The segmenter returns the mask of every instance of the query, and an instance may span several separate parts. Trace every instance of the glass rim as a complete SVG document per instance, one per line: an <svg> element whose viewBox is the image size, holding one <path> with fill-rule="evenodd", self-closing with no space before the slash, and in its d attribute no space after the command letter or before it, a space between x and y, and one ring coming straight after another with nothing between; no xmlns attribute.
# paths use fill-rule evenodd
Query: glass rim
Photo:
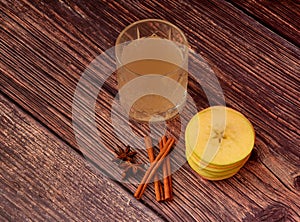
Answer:
<svg viewBox="0 0 300 222"><path fill-rule="evenodd" d="M154 19L144 19L136 21L130 24L123 29L118 36L116 40L115 46L116 45L120 44L120 40L124 33L134 26L141 23L150 22L154 22L163 23L170 26L175 29L180 33L184 40L184 45L188 46L188 42L186 37L182 30L177 27L177 26L166 20L158 19L152 18Z"/></svg>
<svg viewBox="0 0 300 222"><path fill-rule="evenodd" d="M144 19L136 21L130 24L123 29L118 36L115 44L116 50L118 47L118 45L130 42L131 41L128 41L121 43L120 42L121 37L125 34L125 32L129 30L131 28L139 24L147 22L154 22L163 23L173 28L178 31L181 36L183 37L184 43L182 43L176 42L178 43L185 46L186 48L186 53L184 53L183 57L183 61L181 66L175 65L177 66L179 66L174 69L175 70L162 74L167 76L174 72L178 71L178 70L182 69L187 72L188 71L184 69L183 65L187 62L189 45L186 37L182 30L180 29L175 25L168 21L160 19L151 18L149 19ZM128 71L134 74L139 76L142 75L133 71L126 67L126 65L129 63L122 65L121 57L120 59L119 56L117 52L116 51L116 56L117 64L121 64L121 66L117 68L124 68ZM177 41L174 41L170 40L170 41L175 42ZM138 61L140 60L135 60Z"/></svg>

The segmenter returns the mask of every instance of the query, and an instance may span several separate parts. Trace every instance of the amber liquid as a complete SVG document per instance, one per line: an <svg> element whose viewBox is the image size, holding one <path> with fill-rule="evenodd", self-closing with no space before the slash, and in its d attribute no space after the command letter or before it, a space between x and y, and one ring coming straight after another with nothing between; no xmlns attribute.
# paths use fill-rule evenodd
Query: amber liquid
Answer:
<svg viewBox="0 0 300 222"><path fill-rule="evenodd" d="M150 59L144 59L128 63L127 65L123 66L118 69L118 85L120 90L119 93L121 105L126 109L129 114L129 117L140 121L160 121L168 119L176 115L182 108L185 102L188 77L187 71L180 67L172 63L160 60Z"/></svg>

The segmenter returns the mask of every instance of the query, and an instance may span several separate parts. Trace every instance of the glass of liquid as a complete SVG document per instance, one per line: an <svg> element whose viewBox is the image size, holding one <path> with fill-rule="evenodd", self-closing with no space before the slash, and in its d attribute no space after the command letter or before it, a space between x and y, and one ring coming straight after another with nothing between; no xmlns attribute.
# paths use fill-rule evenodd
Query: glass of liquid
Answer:
<svg viewBox="0 0 300 222"><path fill-rule="evenodd" d="M167 120L175 116L181 111L185 104L187 91L188 73L188 43L186 38L182 31L177 27L169 22L157 19L147 19L135 22L125 28L118 37L116 43L117 77L120 103L131 119L144 122L154 122Z"/></svg>

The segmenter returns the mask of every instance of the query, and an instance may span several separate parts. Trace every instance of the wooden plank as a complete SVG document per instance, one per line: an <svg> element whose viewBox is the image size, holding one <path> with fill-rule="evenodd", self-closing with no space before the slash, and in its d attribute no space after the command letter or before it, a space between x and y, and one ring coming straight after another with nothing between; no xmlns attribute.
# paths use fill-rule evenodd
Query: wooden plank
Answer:
<svg viewBox="0 0 300 222"><path fill-rule="evenodd" d="M166 19L179 26L187 35L192 48L206 58L217 74L225 94L227 104L244 113L253 123L257 133L256 149L257 156L250 161L239 174L228 180L217 182L204 181L186 165L174 174L174 201L160 204L155 201L152 186L145 194L144 203L163 215L171 221L183 219L187 220L236 221L244 219L258 218L262 215L273 216L273 209L280 209L280 217L299 219L299 212L297 183L299 176L299 117L297 113L299 93L299 49L289 42L283 39L237 9L223 1L149 2L138 2L116 1L100 2L88 1L76 3L61 1L47 4L36 1L21 1L10 3L4 1L1 6L3 21L1 45L2 55L1 62L1 91L14 100L67 143L76 148L76 144L71 125L71 112L72 98L76 84L83 70L95 56L113 45L118 34L126 25L135 20L154 16ZM111 134L110 109L115 92L115 78L113 75L107 82L107 86L97 104L97 119L107 145L123 144ZM206 97L192 78L189 84L189 94L195 98L200 108L208 106ZM142 135L147 130L133 125L138 135ZM135 191L136 185L124 184L123 186L131 192ZM173 133L178 135L178 123L174 123ZM179 152L184 153L184 144L180 143ZM141 152L141 160L146 161L148 157Z"/></svg>
<svg viewBox="0 0 300 222"><path fill-rule="evenodd" d="M232 4L240 9L250 15L258 21L285 38L292 42L299 47L300 45L300 0L286 0L277 1L265 0L247 0L245 1L229 0Z"/></svg>
<svg viewBox="0 0 300 222"><path fill-rule="evenodd" d="M120 188L115 182L110 180L98 173L69 147L31 117L16 106L0 95L0 157L1 161L0 174L0 214L4 221L25 221L29 220L50 221L110 221L114 220L121 221L160 221L161 219L149 209L134 199L132 195Z"/></svg>

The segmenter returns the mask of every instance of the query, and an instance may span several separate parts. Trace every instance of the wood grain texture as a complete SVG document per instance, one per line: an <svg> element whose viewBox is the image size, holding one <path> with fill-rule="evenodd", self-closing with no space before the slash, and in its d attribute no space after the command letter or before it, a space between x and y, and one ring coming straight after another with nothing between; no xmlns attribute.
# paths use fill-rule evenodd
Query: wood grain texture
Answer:
<svg viewBox="0 0 300 222"><path fill-rule="evenodd" d="M229 0L232 4L253 17L260 22L283 37L287 39L299 47L300 45L300 0L282 0L278 1L264 0L249 0L243 1L233 0Z"/></svg>
<svg viewBox="0 0 300 222"><path fill-rule="evenodd" d="M299 220L299 190L297 181L300 174L299 165L299 89L299 48L262 25L230 4L223 1L127 1L49 1L2 1L1 6L1 63L0 90L16 102L45 126L75 149L77 148L71 125L71 110L73 95L79 77L90 61L100 53L112 46L119 32L128 24L139 19L153 17L165 19L177 25L186 33L192 49L202 55L209 63L218 77L226 98L227 105L240 111L247 116L254 125L257 135L254 156L238 174L229 180L214 182L204 181L186 165L173 175L174 201L161 204L156 202L153 187L149 186L142 202L171 221L183 219L187 221L237 221L276 217ZM99 96L96 108L98 126L110 153L114 145L125 145L114 137L110 117L112 101L116 93L116 81L113 75L107 82ZM206 97L195 79L191 77L189 84L189 93L201 109L208 106ZM140 136L147 132L147 128L131 123L136 135ZM178 137L178 125L180 121L175 120L169 131ZM123 183L123 188L134 194L137 185ZM184 143L179 143L178 155L184 153ZM141 152L140 159L147 162L147 155ZM271 212L279 208L279 217ZM173 163L182 157L174 155ZM107 163L102 162L100 167L107 168ZM197 69L196 64L191 64L191 69ZM85 141L88 148L90 141ZM81 113L87 112L82 108Z"/></svg>
<svg viewBox="0 0 300 222"><path fill-rule="evenodd" d="M69 147L55 137L46 129L2 96L0 94L0 158L1 162L0 175L0 214L4 221L25 221L29 220L42 221L161 221L158 216L133 198L132 195L122 189L114 182L99 174Z"/></svg>

